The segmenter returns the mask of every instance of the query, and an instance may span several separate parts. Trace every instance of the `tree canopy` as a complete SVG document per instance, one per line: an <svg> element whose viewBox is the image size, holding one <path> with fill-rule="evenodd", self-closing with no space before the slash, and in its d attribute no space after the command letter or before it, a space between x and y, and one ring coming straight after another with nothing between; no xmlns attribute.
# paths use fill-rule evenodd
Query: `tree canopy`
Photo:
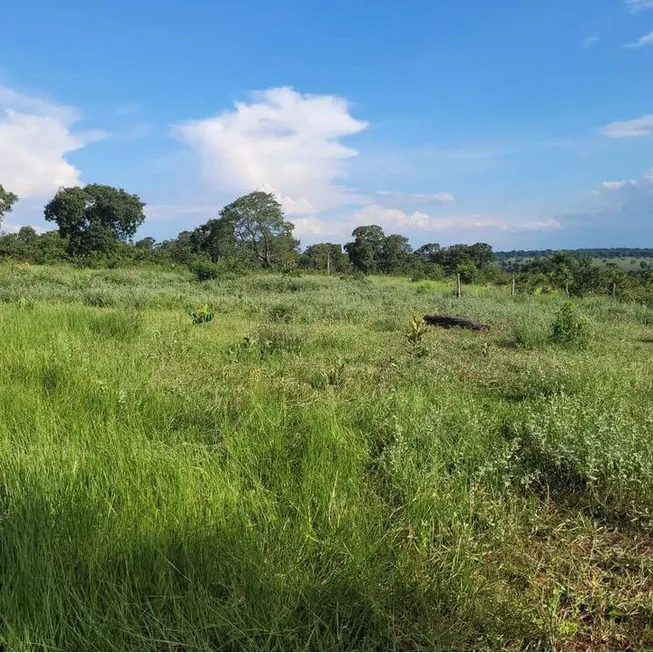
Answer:
<svg viewBox="0 0 653 653"><path fill-rule="evenodd" d="M280 203L272 192L255 191L239 198L222 209L219 216L226 224L223 228L223 233L227 233L232 228L234 243L240 254L244 254L266 267L271 267L275 264L289 263L297 257L299 244L292 236L294 225L286 221Z"/></svg>
<svg viewBox="0 0 653 653"><path fill-rule="evenodd" d="M61 188L44 209L45 220L57 223L61 237L67 238L71 254L87 256L93 253L106 253L114 249L117 243L130 241L145 218L143 210L145 205L138 196L110 186L93 184L82 187Z"/></svg>

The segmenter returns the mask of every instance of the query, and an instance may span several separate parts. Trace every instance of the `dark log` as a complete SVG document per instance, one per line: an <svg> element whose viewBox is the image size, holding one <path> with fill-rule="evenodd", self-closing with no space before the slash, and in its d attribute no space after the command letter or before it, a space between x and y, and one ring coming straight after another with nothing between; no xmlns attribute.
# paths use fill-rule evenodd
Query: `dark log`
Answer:
<svg viewBox="0 0 653 653"><path fill-rule="evenodd" d="M456 327L486 332L490 330L490 325L477 322L467 318L443 315L424 315L424 321L428 324L434 326L440 326L446 328L452 328Z"/></svg>

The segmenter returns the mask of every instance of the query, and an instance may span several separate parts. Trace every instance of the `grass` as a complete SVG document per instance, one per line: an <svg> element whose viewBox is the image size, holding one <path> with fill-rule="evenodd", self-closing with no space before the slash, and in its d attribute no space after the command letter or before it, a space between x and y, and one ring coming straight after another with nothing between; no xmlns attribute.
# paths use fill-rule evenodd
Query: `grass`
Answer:
<svg viewBox="0 0 653 653"><path fill-rule="evenodd" d="M161 650L252 649L644 649L653 647L653 341L648 307L591 298L576 304L592 321L593 340L582 352L551 344L550 330L562 296L510 297L507 289L471 287L460 301L452 296L450 284L375 278L365 282L322 277L250 276L197 283L186 271L94 270L0 267L0 456L0 647L6 649ZM417 354L408 337L412 313L451 312L491 323L490 334L429 329ZM207 304L215 308L212 322L194 326L185 308Z"/></svg>

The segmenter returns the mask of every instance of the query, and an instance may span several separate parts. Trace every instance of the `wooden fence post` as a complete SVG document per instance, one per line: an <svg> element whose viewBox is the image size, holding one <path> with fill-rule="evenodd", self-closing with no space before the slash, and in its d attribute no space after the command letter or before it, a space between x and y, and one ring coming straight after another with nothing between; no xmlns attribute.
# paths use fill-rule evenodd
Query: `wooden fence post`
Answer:
<svg viewBox="0 0 653 653"><path fill-rule="evenodd" d="M516 285L516 281L515 278L512 278L511 281L511 296L515 296Z"/></svg>
<svg viewBox="0 0 653 653"><path fill-rule="evenodd" d="M457 287L456 294L457 298L461 298L462 293L461 290L461 275L459 274L457 274Z"/></svg>

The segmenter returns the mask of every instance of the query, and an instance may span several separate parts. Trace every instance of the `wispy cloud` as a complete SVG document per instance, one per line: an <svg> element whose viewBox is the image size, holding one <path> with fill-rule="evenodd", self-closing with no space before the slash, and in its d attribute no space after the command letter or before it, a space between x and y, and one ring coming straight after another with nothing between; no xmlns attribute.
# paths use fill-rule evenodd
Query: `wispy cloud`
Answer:
<svg viewBox="0 0 653 653"><path fill-rule="evenodd" d="M584 39L583 38L582 44L584 49L590 49L596 45L597 45L600 40L600 37L596 36L591 36Z"/></svg>
<svg viewBox="0 0 653 653"><path fill-rule="evenodd" d="M649 114L638 118L626 121L619 121L611 123L600 130L601 133L608 138L616 139L634 137L645 137L653 134L653 114Z"/></svg>
<svg viewBox="0 0 653 653"><path fill-rule="evenodd" d="M412 193L397 191L378 190L375 194L380 197L393 199L394 200L411 201L440 205L449 204L455 202L455 198L452 194L447 192L425 193Z"/></svg>
<svg viewBox="0 0 653 653"><path fill-rule="evenodd" d="M630 48L640 48L649 45L653 45L653 30L645 35L641 37L636 41L632 43L627 44L623 47Z"/></svg>
<svg viewBox="0 0 653 653"><path fill-rule="evenodd" d="M635 183L633 180L620 180L618 181L603 181L600 185L603 190L612 191L620 190L626 186Z"/></svg>
<svg viewBox="0 0 653 653"><path fill-rule="evenodd" d="M653 9L653 0L625 0L626 6L633 12L637 12L642 11L649 10Z"/></svg>
<svg viewBox="0 0 653 653"><path fill-rule="evenodd" d="M481 231L524 232L547 231L561 228L561 224L556 220L552 219L542 220L525 220L519 217L511 219L480 214L460 214L441 217L434 217L425 212L418 211L410 213L397 208L389 208L378 205L369 205L357 211L352 215L351 222L354 226L369 224L378 224L386 229L413 230L423 232L467 232L471 233Z"/></svg>

